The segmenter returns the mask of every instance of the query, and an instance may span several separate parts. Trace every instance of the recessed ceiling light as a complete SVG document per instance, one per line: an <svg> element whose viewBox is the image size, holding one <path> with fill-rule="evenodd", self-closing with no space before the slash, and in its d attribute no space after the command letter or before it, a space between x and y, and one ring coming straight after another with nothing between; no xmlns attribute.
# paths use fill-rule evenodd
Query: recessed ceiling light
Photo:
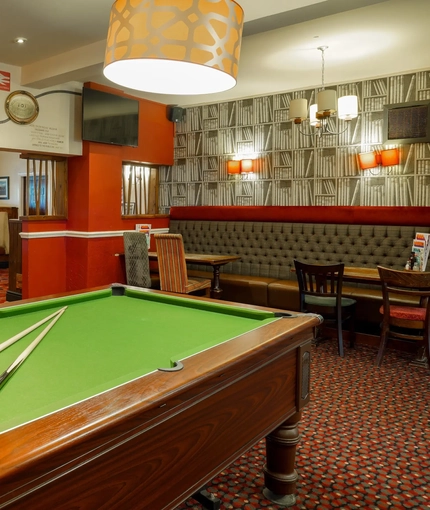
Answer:
<svg viewBox="0 0 430 510"><path fill-rule="evenodd" d="M23 37L18 37L14 39L14 42L18 44L23 44L28 41L27 40L27 39Z"/></svg>

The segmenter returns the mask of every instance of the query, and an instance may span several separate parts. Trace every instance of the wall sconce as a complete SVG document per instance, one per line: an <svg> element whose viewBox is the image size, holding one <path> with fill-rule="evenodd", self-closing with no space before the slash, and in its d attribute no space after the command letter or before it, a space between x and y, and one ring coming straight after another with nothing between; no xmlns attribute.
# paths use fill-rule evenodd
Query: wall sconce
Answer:
<svg viewBox="0 0 430 510"><path fill-rule="evenodd" d="M392 149L382 150L380 154L382 167L383 166L389 166L398 165L399 163L399 149L396 148Z"/></svg>
<svg viewBox="0 0 430 510"><path fill-rule="evenodd" d="M361 170L364 170L379 167L380 165L384 167L398 165L400 160L399 155L399 151L398 147L393 149L389 149L378 151L375 150L370 152L362 153L358 154L358 163Z"/></svg>
<svg viewBox="0 0 430 510"><path fill-rule="evenodd" d="M245 159L241 160L241 173L251 173L254 171L253 164L253 160L249 159Z"/></svg>
<svg viewBox="0 0 430 510"><path fill-rule="evenodd" d="M367 152L358 154L358 160L359 166L361 170L364 170L377 167L379 166L379 164L377 160L377 153L374 151L370 152Z"/></svg>
<svg viewBox="0 0 430 510"><path fill-rule="evenodd" d="M227 161L227 173L231 175L240 174L241 170L241 161L237 160L231 160Z"/></svg>
<svg viewBox="0 0 430 510"><path fill-rule="evenodd" d="M254 161L251 159L243 159L241 160L231 160L227 161L227 172L229 175L248 174L254 172Z"/></svg>

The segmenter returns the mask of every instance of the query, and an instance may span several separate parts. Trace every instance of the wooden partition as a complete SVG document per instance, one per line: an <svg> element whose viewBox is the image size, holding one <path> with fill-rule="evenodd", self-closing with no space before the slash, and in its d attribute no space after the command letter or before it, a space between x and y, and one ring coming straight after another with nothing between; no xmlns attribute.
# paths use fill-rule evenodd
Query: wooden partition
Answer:
<svg viewBox="0 0 430 510"><path fill-rule="evenodd" d="M9 271L9 287L6 293L6 301L14 301L22 298L22 241L20 235L22 228L22 219L11 219L9 222L10 248Z"/></svg>
<svg viewBox="0 0 430 510"><path fill-rule="evenodd" d="M25 181L24 208L24 216L53 217L67 218L67 197L68 193L67 184L67 158L49 155L33 154L21 154L20 158L27 160L27 169Z"/></svg>

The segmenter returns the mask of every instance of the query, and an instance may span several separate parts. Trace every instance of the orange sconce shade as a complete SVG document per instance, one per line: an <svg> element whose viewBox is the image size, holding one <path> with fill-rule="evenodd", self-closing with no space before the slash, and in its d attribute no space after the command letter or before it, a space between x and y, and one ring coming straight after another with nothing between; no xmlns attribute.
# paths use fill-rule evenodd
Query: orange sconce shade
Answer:
<svg viewBox="0 0 430 510"><path fill-rule="evenodd" d="M241 161L241 172L244 173L250 173L254 171L253 168L253 160L249 159L245 159Z"/></svg>
<svg viewBox="0 0 430 510"><path fill-rule="evenodd" d="M358 159L359 165L361 170L369 169L370 168L374 168L378 166L377 157L376 159L376 154L373 150L372 152L362 153L358 154Z"/></svg>
<svg viewBox="0 0 430 510"><path fill-rule="evenodd" d="M381 162L382 166L389 166L398 165L399 163L399 151L397 148L393 149L381 150Z"/></svg>
<svg viewBox="0 0 430 510"><path fill-rule="evenodd" d="M241 162L239 161L231 160L227 162L227 170L228 174L240 174L241 168Z"/></svg>

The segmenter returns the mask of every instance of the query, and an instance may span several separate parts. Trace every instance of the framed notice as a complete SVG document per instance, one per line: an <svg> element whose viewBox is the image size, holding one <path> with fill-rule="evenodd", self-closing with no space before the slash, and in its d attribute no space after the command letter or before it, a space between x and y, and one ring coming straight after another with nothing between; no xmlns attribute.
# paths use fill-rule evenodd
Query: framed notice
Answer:
<svg viewBox="0 0 430 510"><path fill-rule="evenodd" d="M9 177L0 177L0 199L9 199Z"/></svg>

